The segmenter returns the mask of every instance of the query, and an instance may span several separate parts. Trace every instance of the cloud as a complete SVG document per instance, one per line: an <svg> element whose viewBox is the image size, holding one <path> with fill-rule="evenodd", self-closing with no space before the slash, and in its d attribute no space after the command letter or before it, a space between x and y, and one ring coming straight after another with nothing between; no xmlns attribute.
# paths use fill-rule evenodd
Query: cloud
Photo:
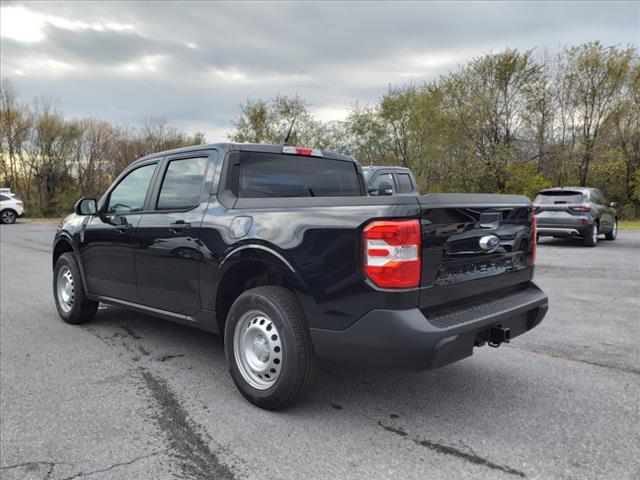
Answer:
<svg viewBox="0 0 640 480"><path fill-rule="evenodd" d="M524 49L572 45L596 39L608 45L638 43L640 27L640 4L633 2L400 3L366 2L343 3L189 2L91 2L42 3L3 4L0 12L1 60L2 76L11 79L25 98L46 94L57 97L63 110L73 115L102 118L115 123L141 123L145 117L162 115L183 129L204 131L210 141L227 132L238 108L247 98L271 98L278 94L298 94L307 100L320 118L341 119L352 102L375 102L391 84L434 79L472 57L510 47Z"/></svg>

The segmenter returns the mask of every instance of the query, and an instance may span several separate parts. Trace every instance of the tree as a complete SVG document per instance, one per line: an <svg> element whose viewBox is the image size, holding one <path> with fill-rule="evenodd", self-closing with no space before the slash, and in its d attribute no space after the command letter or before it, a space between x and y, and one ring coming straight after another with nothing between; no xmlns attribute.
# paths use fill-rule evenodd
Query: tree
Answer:
<svg viewBox="0 0 640 480"><path fill-rule="evenodd" d="M621 97L622 87L627 79L631 62L636 52L632 47L621 51L615 47L605 47L598 42L591 42L564 50L564 55L566 59L564 74L571 86L570 94L576 116L579 120L577 124L582 153L579 168L580 185L587 186L589 178L589 169L603 124L614 111Z"/></svg>

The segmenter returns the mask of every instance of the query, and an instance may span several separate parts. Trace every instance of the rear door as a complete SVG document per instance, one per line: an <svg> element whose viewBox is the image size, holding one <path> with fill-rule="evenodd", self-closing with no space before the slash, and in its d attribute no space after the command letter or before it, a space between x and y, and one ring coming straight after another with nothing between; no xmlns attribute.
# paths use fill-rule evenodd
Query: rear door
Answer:
<svg viewBox="0 0 640 480"><path fill-rule="evenodd" d="M614 220L614 216L612 215L612 211L607 200L604 195L600 190L592 190L590 194L592 201L592 206L595 210L600 223L599 233L604 233L609 232L612 228Z"/></svg>
<svg viewBox="0 0 640 480"><path fill-rule="evenodd" d="M143 305L185 315L192 315L200 309L199 275L199 263L203 257L199 235L202 221L207 205L213 176L217 165L216 151L200 151L187 154L169 156L164 159L152 198L152 208L141 217L136 234L136 250L135 259L138 288Z"/></svg>

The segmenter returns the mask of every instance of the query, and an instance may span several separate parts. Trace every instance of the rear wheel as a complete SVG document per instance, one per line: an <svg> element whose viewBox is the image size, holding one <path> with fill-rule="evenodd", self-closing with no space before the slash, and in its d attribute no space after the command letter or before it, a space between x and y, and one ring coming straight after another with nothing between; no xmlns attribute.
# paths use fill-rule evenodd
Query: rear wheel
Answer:
<svg viewBox="0 0 640 480"><path fill-rule="evenodd" d="M597 245L598 237L598 228L597 224L593 224L587 232L584 238L584 244L585 246L594 247Z"/></svg>
<svg viewBox="0 0 640 480"><path fill-rule="evenodd" d="M0 213L0 220L2 224L11 224L15 223L17 216L16 212L10 209L6 209L1 212Z"/></svg>
<svg viewBox="0 0 640 480"><path fill-rule="evenodd" d="M615 240L617 236L618 224L617 220L614 220L614 223L610 232L605 234L605 236L606 240L610 240L611 241Z"/></svg>
<svg viewBox="0 0 640 480"><path fill-rule="evenodd" d="M54 270L53 290L56 307L61 318L66 322L72 324L80 324L90 321L95 315L98 308L98 302L91 301L85 295L79 269L72 253L66 252L59 257L56 263Z"/></svg>
<svg viewBox="0 0 640 480"><path fill-rule="evenodd" d="M225 350L232 379L244 397L254 404L262 408L272 410L284 408L294 403L303 397L311 387L315 366L315 357L306 320L296 297L289 289L269 286L255 288L247 291L238 297L230 309L225 328Z"/></svg>

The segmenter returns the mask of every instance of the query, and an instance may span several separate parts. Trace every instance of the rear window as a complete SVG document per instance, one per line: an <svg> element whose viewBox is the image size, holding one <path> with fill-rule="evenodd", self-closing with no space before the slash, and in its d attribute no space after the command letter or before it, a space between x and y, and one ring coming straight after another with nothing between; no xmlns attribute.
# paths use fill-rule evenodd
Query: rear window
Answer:
<svg viewBox="0 0 640 480"><path fill-rule="evenodd" d="M397 178L399 187L399 193L410 193L413 191L413 187L411 179L409 175L407 174L397 174Z"/></svg>
<svg viewBox="0 0 640 480"><path fill-rule="evenodd" d="M250 152L243 152L240 156L240 163L238 197L243 198L292 197L314 197L361 196L360 185L355 164L353 162L314 157Z"/></svg>
<svg viewBox="0 0 640 480"><path fill-rule="evenodd" d="M548 192L539 193L535 198L533 203L540 204L572 204L581 203L584 197L582 193L573 191L552 191Z"/></svg>

